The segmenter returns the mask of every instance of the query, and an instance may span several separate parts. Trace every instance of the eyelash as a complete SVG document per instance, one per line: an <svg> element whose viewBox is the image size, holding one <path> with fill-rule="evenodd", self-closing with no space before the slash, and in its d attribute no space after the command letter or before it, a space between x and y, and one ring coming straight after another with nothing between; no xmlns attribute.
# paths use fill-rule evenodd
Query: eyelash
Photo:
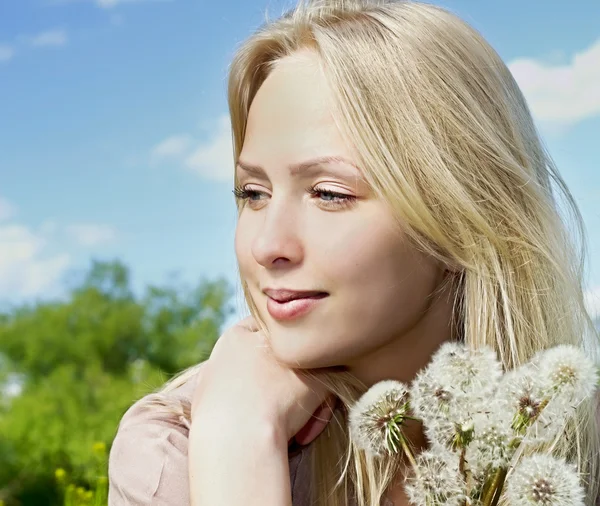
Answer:
<svg viewBox="0 0 600 506"><path fill-rule="evenodd" d="M315 198L319 195L324 195L338 199L337 201L323 201L326 206L339 208L351 205L356 201L356 197L354 196L323 189L317 186L305 188L305 191ZM233 193L237 199L245 201L249 200L253 196L260 195L266 193L256 190L249 190L242 186L238 186L233 189Z"/></svg>

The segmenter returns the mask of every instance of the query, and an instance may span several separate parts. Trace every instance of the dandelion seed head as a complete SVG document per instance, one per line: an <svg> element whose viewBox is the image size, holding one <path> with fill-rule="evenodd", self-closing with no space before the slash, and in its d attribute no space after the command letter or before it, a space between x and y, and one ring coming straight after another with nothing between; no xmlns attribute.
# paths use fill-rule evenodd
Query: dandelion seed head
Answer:
<svg viewBox="0 0 600 506"><path fill-rule="evenodd" d="M446 390L442 387L438 387L434 392L434 396L438 399L440 403L448 404L452 399L453 397L451 393L447 390Z"/></svg>
<svg viewBox="0 0 600 506"><path fill-rule="evenodd" d="M560 398L550 402L547 392L547 385L535 364L529 363L505 374L500 383L498 390L498 400L505 403L505 409L511 413L512 419L511 425L516 434L524 438L523 441L527 443L539 443L552 440L563 426L566 414L571 410Z"/></svg>
<svg viewBox="0 0 600 506"><path fill-rule="evenodd" d="M408 399L408 388L401 382L390 380L385 380L374 385L364 393L351 409L348 418L350 435L357 446L373 456L380 456L384 453L398 452L398 448L394 446L402 436L401 431L404 417L408 415L409 406Z"/></svg>
<svg viewBox="0 0 600 506"><path fill-rule="evenodd" d="M529 445L536 445L541 443L553 441L557 436L563 432L567 422L570 408L562 407L560 402L552 400L543 410L536 420L526 431L522 436L522 444Z"/></svg>
<svg viewBox="0 0 600 506"><path fill-rule="evenodd" d="M474 431L473 415L467 411L464 413L456 413L452 420L444 419L440 418L436 419L428 419L424 424L424 431L427 438L433 448L439 448L448 451L454 452L469 445L473 437Z"/></svg>
<svg viewBox="0 0 600 506"><path fill-rule="evenodd" d="M575 468L561 459L558 459L546 454L536 454L523 458L509 477L506 484L506 497L510 506L584 506L584 492Z"/></svg>
<svg viewBox="0 0 600 506"><path fill-rule="evenodd" d="M462 504L466 496L466 486L458 467L458 460L452 455L424 450L416 459L418 471L407 476L405 482L405 488L411 502L416 506L458 506Z"/></svg>
<svg viewBox="0 0 600 506"><path fill-rule="evenodd" d="M529 418L534 418L538 416L541 410L541 402L534 398L530 396L523 396L518 399L518 405L519 411L525 414Z"/></svg>
<svg viewBox="0 0 600 506"><path fill-rule="evenodd" d="M426 436L432 447L437 449L439 448L443 451L447 451L452 448L452 444L456 435L456 428L455 424L447 420L437 419L439 420L428 420L427 424L424 425L424 431Z"/></svg>
<svg viewBox="0 0 600 506"><path fill-rule="evenodd" d="M499 385L499 395L504 397L508 401L515 405L517 405L525 399L529 399L532 403L536 402L539 403L545 398L544 391L544 385L537 370L529 363L518 368L505 373Z"/></svg>
<svg viewBox="0 0 600 506"><path fill-rule="evenodd" d="M448 422L452 422L454 426L458 425L458 429L476 413L487 408L490 398L494 396L502 373L502 369L494 351L488 347L472 350L462 344L451 342L443 343L433 356L428 366L415 377L410 388L411 406L415 415L433 425L432 429L428 431L430 436L435 439L437 434L444 440L448 440Z"/></svg>
<svg viewBox="0 0 600 506"><path fill-rule="evenodd" d="M546 387L555 395L569 400L572 405L576 405L593 395L597 387L598 381L598 371L595 365L586 355L582 349L569 345L560 345L542 352L538 358L541 378L546 383Z"/></svg>
<svg viewBox="0 0 600 506"><path fill-rule="evenodd" d="M474 422L475 427L473 440L467 450L467 459L471 470L477 478L483 478L483 474L491 468L497 468L507 465L514 452L510 447L510 443L513 438L513 434L510 428L510 417L505 410L492 409L489 414L480 414L475 417Z"/></svg>
<svg viewBox="0 0 600 506"><path fill-rule="evenodd" d="M486 398L494 392L502 375L502 367L494 350L487 346L472 350L463 344L452 342L446 342L435 352L429 365L426 369L432 377L444 390L449 391L449 385L470 397L469 402L473 402L473 397Z"/></svg>
<svg viewBox="0 0 600 506"><path fill-rule="evenodd" d="M555 490L552 484L547 478L540 477L533 481L532 486L532 496L533 500L537 503L545 504L551 502L551 497L555 494Z"/></svg>
<svg viewBox="0 0 600 506"><path fill-rule="evenodd" d="M438 418L447 419L450 413L456 409L455 405L457 401L456 394L452 385L447 384L443 385L437 377L428 370L420 372L411 383L410 390L411 406L415 415L425 420L433 418Z"/></svg>

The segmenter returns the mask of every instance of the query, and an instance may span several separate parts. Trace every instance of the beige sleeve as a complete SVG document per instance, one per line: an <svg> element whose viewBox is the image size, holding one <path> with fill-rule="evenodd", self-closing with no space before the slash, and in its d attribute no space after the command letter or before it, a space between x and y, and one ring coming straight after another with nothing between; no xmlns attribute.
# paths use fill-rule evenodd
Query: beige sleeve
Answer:
<svg viewBox="0 0 600 506"><path fill-rule="evenodd" d="M108 502L109 506L141 505L166 506L186 506L190 505L189 492L187 452L189 431L187 426L175 417L171 417L140 406L139 400L126 412L121 421L110 451L108 472L109 478L109 493Z"/></svg>

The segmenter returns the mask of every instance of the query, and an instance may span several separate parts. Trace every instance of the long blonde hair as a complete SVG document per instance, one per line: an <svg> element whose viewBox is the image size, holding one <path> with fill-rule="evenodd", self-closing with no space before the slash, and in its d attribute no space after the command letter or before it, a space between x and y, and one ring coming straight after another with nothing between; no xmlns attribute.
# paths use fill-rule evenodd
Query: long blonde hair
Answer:
<svg viewBox="0 0 600 506"><path fill-rule="evenodd" d="M228 96L236 161L241 152L249 109L256 92L279 60L300 50L314 51L333 93L337 124L348 142L357 149L364 174L378 196L387 203L415 246L453 267L456 286L455 309L462 339L471 347L492 345L507 370L525 362L537 351L562 343L580 345L595 357L598 347L598 335L584 305L583 289L585 238L582 219L572 196L541 143L523 95L505 64L477 31L446 10L428 4L389 0L304 0L276 20L269 20L239 47L230 66ZM314 504L321 506L378 505L399 467L367 458L348 438L345 415L361 391L361 385L347 373L330 373L324 380L343 402L334 422L311 446ZM566 428L567 435L556 451L576 462L588 486L588 503L593 505L600 479L598 464L599 441L594 402L579 408L577 421ZM184 382L195 370L187 371L165 387L165 392ZM252 314L261 321L243 280L244 293Z"/></svg>

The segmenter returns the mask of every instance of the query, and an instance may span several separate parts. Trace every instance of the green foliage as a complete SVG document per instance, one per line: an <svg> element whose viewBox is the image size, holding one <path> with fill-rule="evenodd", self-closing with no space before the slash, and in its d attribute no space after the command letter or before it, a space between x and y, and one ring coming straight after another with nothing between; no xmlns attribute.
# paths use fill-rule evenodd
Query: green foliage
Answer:
<svg viewBox="0 0 600 506"><path fill-rule="evenodd" d="M223 280L198 282L197 286L187 287L173 282L164 286L150 286L139 300L132 294L128 269L119 262L94 262L83 280L75 286L67 300L24 305L0 316L0 385L18 381L21 386L21 394L13 397L0 393L0 499L6 506L57 505L67 500L73 506L81 504L98 504L98 480L107 473L105 468L99 475L97 454L89 450L100 443L110 447L119 419L133 401L158 387L175 373L207 358L231 309L227 304L231 291ZM57 469L69 476L69 487L56 479Z"/></svg>
<svg viewBox="0 0 600 506"><path fill-rule="evenodd" d="M64 506L106 506L108 497L108 476L106 475L107 461L107 452L106 445L102 442L96 442L91 449L91 453L94 457L96 466L96 472L92 482L92 488L87 489L70 481L68 474L64 469L60 468L56 469L55 474L56 483L62 492Z"/></svg>

